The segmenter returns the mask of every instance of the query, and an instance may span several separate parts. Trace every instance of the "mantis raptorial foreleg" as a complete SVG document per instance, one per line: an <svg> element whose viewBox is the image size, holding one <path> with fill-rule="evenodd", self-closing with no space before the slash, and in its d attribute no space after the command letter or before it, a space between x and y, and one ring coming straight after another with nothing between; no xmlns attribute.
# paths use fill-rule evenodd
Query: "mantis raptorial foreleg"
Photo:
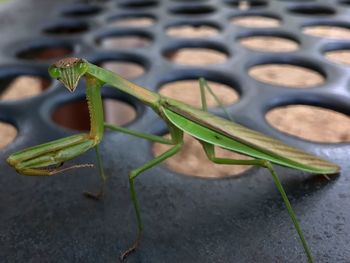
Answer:
<svg viewBox="0 0 350 263"><path fill-rule="evenodd" d="M102 139L104 130L103 119L102 100L100 94L100 89L104 83L96 78L90 77L86 77L86 91L89 109L91 123L90 124L91 128L90 133L86 133L74 135L35 146L22 150L11 155L7 160L10 165L14 166L17 172L24 175L35 176L51 176L72 169L79 168L92 167L91 164L74 165L66 168L59 166L66 161L74 158L84 153L90 149L95 147L97 158L97 162L100 175L102 182L101 189L97 194L85 193L86 196L95 198L96 199L103 195L105 182L106 178L104 174L101 156L98 147L98 145ZM74 86L74 90L76 85L71 76L67 75L69 84Z"/></svg>
<svg viewBox="0 0 350 263"><path fill-rule="evenodd" d="M78 134L80 135L75 135L25 149L10 156L7 160L8 163L15 167L17 171L24 175L33 176L50 176L70 169L82 167L86 167L86 165L73 166L71 167L58 169L62 163L79 155L91 148L94 144L94 141L90 139L87 134Z"/></svg>

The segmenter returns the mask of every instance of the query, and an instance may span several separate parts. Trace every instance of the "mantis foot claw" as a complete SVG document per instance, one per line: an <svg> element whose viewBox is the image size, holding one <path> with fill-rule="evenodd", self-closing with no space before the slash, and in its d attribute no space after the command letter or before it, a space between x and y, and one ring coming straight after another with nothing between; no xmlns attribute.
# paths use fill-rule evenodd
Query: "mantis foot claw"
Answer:
<svg viewBox="0 0 350 263"><path fill-rule="evenodd" d="M103 198L104 194L103 192L99 192L96 194L89 192L85 192L83 193L85 197L98 201Z"/></svg>
<svg viewBox="0 0 350 263"><path fill-rule="evenodd" d="M139 245L141 240L141 237L143 236L139 236L136 241L135 241L131 247L130 247L125 251L121 254L119 258L122 263L126 258L127 257L133 252L134 252Z"/></svg>

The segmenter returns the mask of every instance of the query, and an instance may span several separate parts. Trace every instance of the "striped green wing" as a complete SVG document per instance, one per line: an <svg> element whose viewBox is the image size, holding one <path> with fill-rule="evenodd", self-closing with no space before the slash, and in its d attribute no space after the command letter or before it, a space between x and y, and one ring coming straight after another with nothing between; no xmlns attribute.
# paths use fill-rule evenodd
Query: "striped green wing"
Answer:
<svg viewBox="0 0 350 263"><path fill-rule="evenodd" d="M315 173L330 174L339 172L339 167L332 163L298 149L290 146L256 131L247 128L204 111L197 109L178 101L166 98L166 108L162 109L172 123L181 129L198 138L209 142L224 148L252 156L256 158L265 159L289 167ZM209 135L211 131L218 135L225 135L220 137L220 140L216 140L214 135ZM225 136L225 143L223 143L224 139Z"/></svg>

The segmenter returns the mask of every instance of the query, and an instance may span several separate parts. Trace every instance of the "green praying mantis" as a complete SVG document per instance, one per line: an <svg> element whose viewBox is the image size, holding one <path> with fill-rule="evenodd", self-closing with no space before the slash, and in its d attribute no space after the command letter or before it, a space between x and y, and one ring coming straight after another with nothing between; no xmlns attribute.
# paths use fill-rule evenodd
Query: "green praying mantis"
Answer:
<svg viewBox="0 0 350 263"><path fill-rule="evenodd" d="M120 257L123 260L139 246L144 230L140 211L140 207L135 190L135 180L140 174L179 152L183 144L183 134L187 133L199 141L209 160L219 164L242 165L251 165L265 168L271 173L273 180L279 191L298 234L309 262L313 262L311 253L298 221L281 183L274 170L272 163L308 172L327 175L338 173L340 169L337 165L295 148L289 146L279 141L225 119L216 116L208 112L206 100L206 89L213 95L212 91L204 79L200 79L200 85L202 108L198 109L182 102L151 91L126 80L111 71L106 70L79 58L65 58L55 63L49 67L49 73L52 77L61 81L69 91L74 92L80 78L84 76L86 80L86 97L88 104L91 128L89 133L78 134L39 145L31 147L15 153L8 157L7 162L16 169L19 174L30 176L50 176L71 169L91 166L87 164L69 166L65 168L61 167L63 163L80 155L92 148L96 149L97 161L102 183L99 193L84 193L89 197L98 199L103 195L106 178L104 173L98 145L101 141L106 128L146 139L155 142L171 145L171 148L167 150L152 160L133 170L129 174L129 183L132 202L135 210L138 232L136 239L132 244ZM109 124L104 122L101 92L103 84L107 84L134 97L153 109L165 122L170 134L170 138L134 131L127 128ZM251 160L238 160L216 157L214 146L216 146L256 158Z"/></svg>

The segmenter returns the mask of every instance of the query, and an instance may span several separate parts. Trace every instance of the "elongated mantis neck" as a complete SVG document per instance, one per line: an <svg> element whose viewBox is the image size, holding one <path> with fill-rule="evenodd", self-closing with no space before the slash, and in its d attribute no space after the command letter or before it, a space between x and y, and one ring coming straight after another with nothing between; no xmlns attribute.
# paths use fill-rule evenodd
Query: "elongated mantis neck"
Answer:
<svg viewBox="0 0 350 263"><path fill-rule="evenodd" d="M160 95L147 89L137 85L119 76L112 72L96 66L88 62L88 68L87 73L97 78L103 82L120 90L140 100L147 105L153 107L157 105L160 99Z"/></svg>
<svg viewBox="0 0 350 263"><path fill-rule="evenodd" d="M88 74L86 74L86 96L88 105L90 120L90 137L94 139L98 143L101 141L104 133L104 118L102 101L101 96L101 89L103 82L95 77Z"/></svg>

